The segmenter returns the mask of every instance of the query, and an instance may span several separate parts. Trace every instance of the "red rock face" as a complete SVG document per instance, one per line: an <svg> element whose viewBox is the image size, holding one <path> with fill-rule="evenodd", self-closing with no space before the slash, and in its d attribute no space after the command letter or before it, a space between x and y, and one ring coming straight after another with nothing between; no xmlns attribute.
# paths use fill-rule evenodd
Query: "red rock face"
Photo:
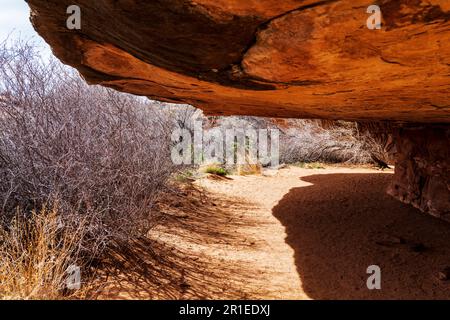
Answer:
<svg viewBox="0 0 450 320"><path fill-rule="evenodd" d="M67 30L66 25L66 9L74 1L64 0L27 0L33 11L32 21L37 30L53 48L55 54L65 62L77 68L88 81L164 101L188 103L203 109L208 113L225 115L240 114L277 117L318 118L355 120L396 120L410 122L450 122L450 40L450 0L378 0L384 17L382 30L369 30L365 24L370 15L366 11L373 0L320 1L306 0L266 0L262 1L220 0L120 0L80 0L82 30Z"/></svg>
<svg viewBox="0 0 450 320"><path fill-rule="evenodd" d="M398 150L396 175L390 193L400 199L434 215L446 217L449 211L449 177L450 69L450 0L377 0L383 15L382 30L371 30L366 26L368 6L373 4L373 0L117 0L77 0L81 10L81 30L66 29L66 8L74 2L70 0L27 0L32 10L32 21L36 29L51 46L55 55L64 62L78 69L88 82L163 101L187 103L203 109L209 115L249 115L275 117L311 118L415 123L419 130L401 129L397 136Z"/></svg>
<svg viewBox="0 0 450 320"><path fill-rule="evenodd" d="M399 128L396 133L397 149L395 174L394 179L388 191L388 193L406 203L411 204L416 207L437 217L450 221L450 128L447 126L438 126L434 127Z"/></svg>

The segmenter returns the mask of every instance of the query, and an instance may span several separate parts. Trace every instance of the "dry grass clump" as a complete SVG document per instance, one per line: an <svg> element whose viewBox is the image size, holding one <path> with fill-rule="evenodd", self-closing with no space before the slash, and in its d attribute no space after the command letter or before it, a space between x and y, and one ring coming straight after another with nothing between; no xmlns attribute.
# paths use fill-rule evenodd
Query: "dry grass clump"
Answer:
<svg viewBox="0 0 450 320"><path fill-rule="evenodd" d="M237 174L240 175L244 176L247 175L257 175L261 174L262 170L262 165L258 163L254 164L255 163L248 163L246 164L240 164L236 165L237 169Z"/></svg>
<svg viewBox="0 0 450 320"><path fill-rule="evenodd" d="M64 227L57 206L50 209L43 207L40 211L33 211L27 215L19 210L6 228L0 229L0 299L59 299L63 297L69 298L76 291L67 291L67 285L70 280L70 266L77 266L80 261L81 245L87 221L79 221L77 229L73 230Z"/></svg>

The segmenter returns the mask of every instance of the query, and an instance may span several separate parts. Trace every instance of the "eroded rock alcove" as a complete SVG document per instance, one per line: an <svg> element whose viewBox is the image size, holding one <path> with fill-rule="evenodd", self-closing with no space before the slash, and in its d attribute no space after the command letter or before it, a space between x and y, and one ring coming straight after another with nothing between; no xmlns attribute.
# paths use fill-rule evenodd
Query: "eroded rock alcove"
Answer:
<svg viewBox="0 0 450 320"><path fill-rule="evenodd" d="M74 1L62 0L27 0L32 10L32 22L38 32L51 46L55 55L65 63L77 68L87 81L163 101L192 104L213 115L248 115L278 117L336 119L370 122L388 121L394 126L397 148L395 177L389 193L399 199L435 216L449 218L450 206L450 1L446 0L282 0L156 0L152 1L142 0L77 0L81 12L81 30L67 30L67 9ZM367 6L378 4L383 16L382 30L371 30L365 25L368 18Z"/></svg>

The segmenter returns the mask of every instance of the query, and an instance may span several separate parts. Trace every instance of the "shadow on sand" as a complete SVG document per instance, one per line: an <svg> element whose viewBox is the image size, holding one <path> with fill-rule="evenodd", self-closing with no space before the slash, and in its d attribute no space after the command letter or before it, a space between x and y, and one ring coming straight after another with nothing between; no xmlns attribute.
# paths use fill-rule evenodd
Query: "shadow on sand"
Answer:
<svg viewBox="0 0 450 320"><path fill-rule="evenodd" d="M170 199L166 199L163 203L170 203L163 208L159 208L161 216L158 227L152 230L148 238L142 237L122 244L101 262L99 274L95 275L92 289L88 293L89 299L237 299L250 299L255 297L251 283L258 275L253 272L251 264L231 263L216 256L205 254L203 246L220 247L225 244L233 247L246 246L245 237L236 231L245 226L250 226L256 223L251 217L234 218L230 217L230 210L252 211L252 205L208 194L192 186L186 191L171 195Z"/></svg>
<svg viewBox="0 0 450 320"><path fill-rule="evenodd" d="M426 215L411 207L401 203L387 195L385 191L391 177L391 174L326 174L305 177L301 179L312 184L310 186L291 189L273 209L273 215L285 226L287 235L286 243L294 249L296 266L305 292L314 299L450 299L450 282L438 279L439 272L450 265L450 224ZM367 277L366 270L369 265L377 265L381 267L381 290L368 290L366 284Z"/></svg>

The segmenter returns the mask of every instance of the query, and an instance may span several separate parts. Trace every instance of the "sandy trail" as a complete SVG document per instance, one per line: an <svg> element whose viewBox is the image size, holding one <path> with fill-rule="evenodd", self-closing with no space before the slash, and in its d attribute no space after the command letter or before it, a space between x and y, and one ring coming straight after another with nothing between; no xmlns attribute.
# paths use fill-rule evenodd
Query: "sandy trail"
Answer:
<svg viewBox="0 0 450 320"><path fill-rule="evenodd" d="M259 176L231 176L231 180L199 179L179 197L172 200L170 205L162 208L166 221L153 231L148 243L136 245L135 260L125 257L128 266L147 265L146 271L128 272L112 279L99 296L105 298L202 299L412 299L450 299L450 283L439 278L439 273L450 265L450 225L426 215L389 197L384 192L392 173L362 168L329 167L325 169L306 169L290 167ZM366 284L367 277L366 270L369 265L379 265L382 272L382 290L368 290Z"/></svg>

